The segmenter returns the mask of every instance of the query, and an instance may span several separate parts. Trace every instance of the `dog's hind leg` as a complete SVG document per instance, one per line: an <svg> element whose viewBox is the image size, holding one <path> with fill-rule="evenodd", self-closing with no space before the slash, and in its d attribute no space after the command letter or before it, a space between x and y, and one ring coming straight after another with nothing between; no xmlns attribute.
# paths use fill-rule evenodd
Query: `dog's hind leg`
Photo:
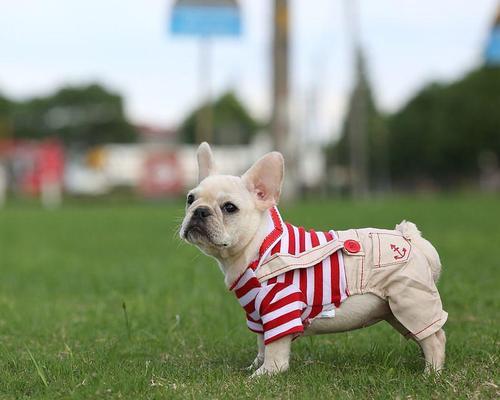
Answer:
<svg viewBox="0 0 500 400"><path fill-rule="evenodd" d="M395 316L391 313L391 314L387 316L383 319L387 322L404 337L407 338L412 338L412 336L408 329L407 329L397 320Z"/></svg>
<svg viewBox="0 0 500 400"><path fill-rule="evenodd" d="M441 328L440 330L424 339L419 342L424 354L426 364L424 373L439 372L443 367L445 359L445 353L446 337L444 332Z"/></svg>
<svg viewBox="0 0 500 400"><path fill-rule="evenodd" d="M446 339L445 332L441 329L423 340L419 341L392 315L386 317L385 320L404 337L413 340L419 344L423 352L426 364L424 373L439 372L443 367L445 359L445 351Z"/></svg>

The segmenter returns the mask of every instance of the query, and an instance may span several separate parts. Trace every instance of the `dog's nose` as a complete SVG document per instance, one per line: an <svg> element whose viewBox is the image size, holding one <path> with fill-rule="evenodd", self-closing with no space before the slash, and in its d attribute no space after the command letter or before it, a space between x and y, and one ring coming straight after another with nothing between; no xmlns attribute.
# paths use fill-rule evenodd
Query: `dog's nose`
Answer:
<svg viewBox="0 0 500 400"><path fill-rule="evenodd" d="M208 207L204 207L203 206L196 208L193 212L193 216L198 218L202 219L206 218L211 215L211 213Z"/></svg>

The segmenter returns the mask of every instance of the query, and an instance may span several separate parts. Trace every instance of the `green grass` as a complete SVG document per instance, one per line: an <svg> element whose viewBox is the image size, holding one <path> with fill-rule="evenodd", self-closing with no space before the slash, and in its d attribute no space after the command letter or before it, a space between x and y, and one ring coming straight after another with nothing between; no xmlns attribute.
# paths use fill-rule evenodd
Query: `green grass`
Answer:
<svg viewBox="0 0 500 400"><path fill-rule="evenodd" d="M461 196L456 197L387 199L368 202L310 202L281 209L285 218L295 223L317 228L392 227L403 218L415 221L440 252L445 270L439 285L449 320L445 327L448 338L446 369L440 377L423 377L423 361L416 344L403 340L385 322L361 331L302 339L294 342L291 370L279 377L250 381L245 368L255 356L255 337L245 326L243 313L232 294L227 292L216 264L176 238L175 230L183 205L69 205L57 212L43 211L32 205L14 205L0 212L0 398L126 398L337 398L342 399L385 398L498 398L500 394L498 374L500 287L500 201L499 197Z"/></svg>

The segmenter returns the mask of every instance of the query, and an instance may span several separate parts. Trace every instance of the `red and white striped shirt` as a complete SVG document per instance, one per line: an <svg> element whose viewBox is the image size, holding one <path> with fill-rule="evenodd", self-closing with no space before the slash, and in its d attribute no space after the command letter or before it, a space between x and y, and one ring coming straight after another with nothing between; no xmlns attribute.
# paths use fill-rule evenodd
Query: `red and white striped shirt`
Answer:
<svg viewBox="0 0 500 400"><path fill-rule="evenodd" d="M311 267L287 271L262 283L257 278L255 272L259 266L275 253L282 253L295 255L333 240L337 238L335 231L318 232L284 223L276 207L269 209L268 220L268 233L260 247L258 255L241 276L235 281L231 287L245 311L249 329L257 333L263 333L265 345L284 336L292 334L296 336L300 335L311 319L321 314L325 315L336 307L348 296L342 252L338 251L328 256L319 263Z"/></svg>

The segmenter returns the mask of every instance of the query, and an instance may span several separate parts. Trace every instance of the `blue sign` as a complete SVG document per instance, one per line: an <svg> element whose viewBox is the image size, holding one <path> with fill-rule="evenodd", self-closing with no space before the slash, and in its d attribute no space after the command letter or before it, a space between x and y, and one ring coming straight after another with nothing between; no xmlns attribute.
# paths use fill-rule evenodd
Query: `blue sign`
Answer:
<svg viewBox="0 0 500 400"><path fill-rule="evenodd" d="M493 30L489 39L486 49L485 53L486 63L489 65L500 65L500 26L496 26Z"/></svg>
<svg viewBox="0 0 500 400"><path fill-rule="evenodd" d="M239 8L236 3L220 1L213 1L205 0L204 2L188 1L180 1L173 7L170 24L170 29L173 34L183 35L206 36L239 36L241 33L241 20Z"/></svg>

